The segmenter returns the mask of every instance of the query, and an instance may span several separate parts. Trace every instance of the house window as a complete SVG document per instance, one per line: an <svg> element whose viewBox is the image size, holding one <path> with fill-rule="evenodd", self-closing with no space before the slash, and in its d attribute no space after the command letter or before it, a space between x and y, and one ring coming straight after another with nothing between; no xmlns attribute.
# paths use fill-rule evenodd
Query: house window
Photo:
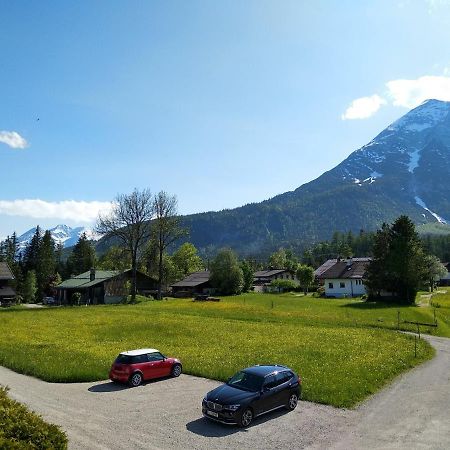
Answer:
<svg viewBox="0 0 450 450"><path fill-rule="evenodd" d="M345 282L340 282L340 288L345 288Z"/></svg>
<svg viewBox="0 0 450 450"><path fill-rule="evenodd" d="M333 283L331 282L329 283L328 284L329 289L333 289Z"/></svg>

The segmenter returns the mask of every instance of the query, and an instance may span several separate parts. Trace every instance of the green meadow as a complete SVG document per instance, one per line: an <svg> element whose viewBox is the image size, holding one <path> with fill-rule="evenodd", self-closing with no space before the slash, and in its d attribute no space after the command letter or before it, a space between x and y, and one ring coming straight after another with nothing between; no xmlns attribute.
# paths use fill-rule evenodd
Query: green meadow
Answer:
<svg viewBox="0 0 450 450"><path fill-rule="evenodd" d="M185 373L224 381L240 368L254 364L275 363L288 365L298 372L303 380L303 399L343 407L351 407L379 389L400 373L432 357L433 349L422 339L417 341L417 357L414 337L396 332L397 327L405 331L416 329L403 321L433 322L435 310L438 327L421 327L421 332L450 336L449 330L447 294L433 296L431 303L441 301L443 305L435 308L431 306L395 307L346 299L326 299L296 294L273 295L252 293L234 297L227 297L216 303L177 299L144 302L134 305L126 305L32 309L18 308L0 311L0 364L22 373L32 375L51 382L96 381L106 379L111 362L120 351L136 348L154 347L169 355L178 357L182 360Z"/></svg>

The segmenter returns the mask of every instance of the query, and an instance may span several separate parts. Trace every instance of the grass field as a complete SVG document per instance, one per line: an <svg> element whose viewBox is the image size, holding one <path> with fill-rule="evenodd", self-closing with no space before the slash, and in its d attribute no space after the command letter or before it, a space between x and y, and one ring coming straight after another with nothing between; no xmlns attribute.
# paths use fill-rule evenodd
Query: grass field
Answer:
<svg viewBox="0 0 450 450"><path fill-rule="evenodd" d="M434 351L424 340L419 340L417 357L414 356L414 338L388 330L397 327L397 311L400 310L401 320L430 320L431 308L407 307L396 308L366 304L352 300L330 300L294 295L249 294L224 299L219 303L200 303L187 300L171 300L146 302L137 305L5 310L0 312L1 339L0 344L0 363L17 371L55 382L93 381L105 379L112 361L119 351L142 347L155 347L167 354L181 358L185 372L214 379L224 380L240 368L257 363L273 363L286 364L299 372L303 379L304 399L339 406L352 406L377 390L399 373L431 357ZM446 308L436 308L440 312Z"/></svg>

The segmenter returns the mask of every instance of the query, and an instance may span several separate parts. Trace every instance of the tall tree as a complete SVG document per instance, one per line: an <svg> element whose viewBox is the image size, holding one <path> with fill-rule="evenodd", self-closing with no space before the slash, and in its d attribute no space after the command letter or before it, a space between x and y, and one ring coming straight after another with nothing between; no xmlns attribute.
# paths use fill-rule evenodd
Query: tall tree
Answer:
<svg viewBox="0 0 450 450"><path fill-rule="evenodd" d="M73 248L72 252L68 259L67 263L67 267L71 274L79 274L87 271L95 266L95 250L92 244L87 237L85 233L82 233L79 238L76 244Z"/></svg>
<svg viewBox="0 0 450 450"><path fill-rule="evenodd" d="M433 255L426 255L424 264L425 268L425 273L431 292L434 292L434 287L437 281L441 278L446 275L447 271L446 267L445 267L437 257Z"/></svg>
<svg viewBox="0 0 450 450"><path fill-rule="evenodd" d="M38 251L38 263L36 269L36 273L38 288L38 295L41 297L50 292L50 285L54 278L56 271L55 248L55 244L51 236L50 231L46 230L42 239Z"/></svg>
<svg viewBox="0 0 450 450"><path fill-rule="evenodd" d="M111 246L99 259L97 266L104 270L125 270L131 268L131 257L129 252L125 248L117 246Z"/></svg>
<svg viewBox="0 0 450 450"><path fill-rule="evenodd" d="M39 263L39 249L41 244L42 238L42 234L41 230L39 226L37 226L34 234L29 242L26 246L24 251L23 260L24 272L28 272L30 270L36 270Z"/></svg>
<svg viewBox="0 0 450 450"><path fill-rule="evenodd" d="M158 291L157 298L161 300L162 294L162 288L164 272L164 263L163 259L165 251L182 236L186 234L186 230L181 227L177 207L177 201L176 196L172 196L161 190L155 197L153 203L153 209L155 216L153 223L153 237L158 253Z"/></svg>
<svg viewBox="0 0 450 450"><path fill-rule="evenodd" d="M240 264L241 269L243 274L243 286L242 291L244 292L248 292L251 288L252 290L254 279L254 271L252 265L249 261L246 260L242 260Z"/></svg>
<svg viewBox="0 0 450 450"><path fill-rule="evenodd" d="M232 295L241 293L243 286L243 273L238 260L234 252L230 249L222 249L213 260L211 264L211 274L210 279L211 285L217 288L219 292L225 295Z"/></svg>
<svg viewBox="0 0 450 450"><path fill-rule="evenodd" d="M296 275L299 281L300 285L303 289L304 290L304 294L306 295L310 286L311 286L314 281L314 269L308 265L300 264L297 270Z"/></svg>
<svg viewBox="0 0 450 450"><path fill-rule="evenodd" d="M172 258L173 263L178 273L180 279L185 277L191 273L204 269L204 265L202 260L198 254L196 247L191 243L187 242L184 243L173 253Z"/></svg>
<svg viewBox="0 0 450 450"><path fill-rule="evenodd" d="M426 270L425 266L426 256L422 248L420 239L411 220L406 216L400 216L391 227L384 225L375 238L374 257L368 268L366 276L367 280L366 284L372 297L384 290L392 293L396 301L413 304L421 282L426 278Z"/></svg>
<svg viewBox="0 0 450 450"><path fill-rule="evenodd" d="M24 283L23 294L23 298L26 303L31 303L35 301L36 299L37 289L38 291L37 283L36 274L34 270L29 270L26 275Z"/></svg>
<svg viewBox="0 0 450 450"><path fill-rule="evenodd" d="M96 228L98 232L106 237L115 238L129 251L131 259L132 277L131 294L133 302L136 296L136 279L137 263L139 255L143 247L150 236L150 221L154 214L154 202L150 190L146 189L140 191L135 189L131 194L122 194L118 195L113 203L111 212L106 216L99 215Z"/></svg>

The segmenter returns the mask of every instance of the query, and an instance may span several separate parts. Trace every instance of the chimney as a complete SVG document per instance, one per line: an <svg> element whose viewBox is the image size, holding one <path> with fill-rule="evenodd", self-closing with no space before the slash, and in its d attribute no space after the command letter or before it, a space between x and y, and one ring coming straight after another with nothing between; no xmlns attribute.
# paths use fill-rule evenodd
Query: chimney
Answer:
<svg viewBox="0 0 450 450"><path fill-rule="evenodd" d="M351 266L353 262L353 258L351 257L347 257L346 262L347 267Z"/></svg>
<svg viewBox="0 0 450 450"><path fill-rule="evenodd" d="M95 268L91 268L90 271L90 280L91 282L95 280L95 277L96 273Z"/></svg>

